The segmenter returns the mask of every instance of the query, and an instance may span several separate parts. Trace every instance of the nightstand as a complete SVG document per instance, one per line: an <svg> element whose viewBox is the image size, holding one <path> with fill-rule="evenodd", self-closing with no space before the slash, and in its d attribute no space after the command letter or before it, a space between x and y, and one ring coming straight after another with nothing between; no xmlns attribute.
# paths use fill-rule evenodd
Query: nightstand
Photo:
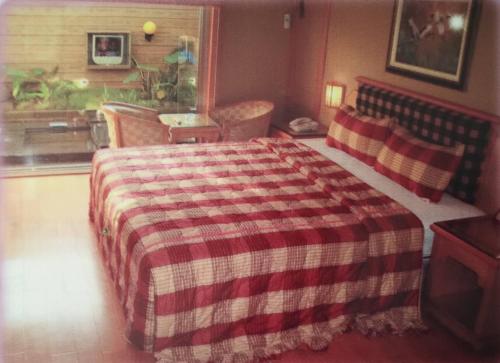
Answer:
<svg viewBox="0 0 500 363"><path fill-rule="evenodd" d="M492 216L485 216L435 223L431 227L435 234L429 269L427 290L428 310L436 319L459 337L470 343L477 349L481 349L487 346L492 346L500 341L500 222Z"/></svg>
<svg viewBox="0 0 500 363"><path fill-rule="evenodd" d="M313 138L326 137L328 130L326 126L320 123L318 129L314 131L301 132L297 132L288 127L289 121L273 121L270 128L269 135L271 137L287 139Z"/></svg>

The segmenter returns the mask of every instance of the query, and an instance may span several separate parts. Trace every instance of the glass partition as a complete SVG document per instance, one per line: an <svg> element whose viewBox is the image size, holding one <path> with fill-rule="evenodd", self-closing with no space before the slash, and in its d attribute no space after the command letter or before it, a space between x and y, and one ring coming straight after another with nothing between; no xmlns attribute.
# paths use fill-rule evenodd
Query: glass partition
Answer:
<svg viewBox="0 0 500 363"><path fill-rule="evenodd" d="M213 45L200 43L206 41L207 9L201 6L119 3L85 3L66 5L55 3L26 4L11 2L1 9L0 43L2 47L2 77L0 81L4 96L0 100L3 111L0 137L3 144L2 159L4 168L28 167L65 165L69 163L88 163L97 149L107 147L108 142L106 121L96 111L103 102L118 101L154 108L163 113L177 113L196 112L199 106L207 103L202 89L208 80L197 79L205 74L201 68L205 61L200 54L210 54L199 50ZM155 31L146 37L144 30Z"/></svg>

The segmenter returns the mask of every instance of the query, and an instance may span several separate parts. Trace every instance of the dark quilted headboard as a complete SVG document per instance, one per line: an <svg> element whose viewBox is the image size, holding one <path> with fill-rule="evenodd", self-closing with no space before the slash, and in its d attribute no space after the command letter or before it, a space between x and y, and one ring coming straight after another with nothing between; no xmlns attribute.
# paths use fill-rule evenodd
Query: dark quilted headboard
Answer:
<svg viewBox="0 0 500 363"><path fill-rule="evenodd" d="M379 118L383 116L395 117L400 125L408 129L415 135L427 141L443 145L450 146L457 142L465 144L464 155L455 175L450 182L446 191L450 194L468 203L474 203L481 170L481 165L485 157L488 144L491 125L489 121L483 120L406 95L374 85L366 84L361 82L358 87L358 93L356 101L356 107L362 113Z"/></svg>

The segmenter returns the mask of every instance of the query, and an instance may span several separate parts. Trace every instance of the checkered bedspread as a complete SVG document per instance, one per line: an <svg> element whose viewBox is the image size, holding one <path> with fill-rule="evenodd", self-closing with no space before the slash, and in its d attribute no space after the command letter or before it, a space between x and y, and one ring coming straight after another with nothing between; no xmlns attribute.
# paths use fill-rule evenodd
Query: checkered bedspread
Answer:
<svg viewBox="0 0 500 363"><path fill-rule="evenodd" d="M268 357L307 343L312 349L326 348L334 334L353 328L372 333L388 329L399 332L419 324L419 296L423 231L420 221L406 209L307 146L288 140L258 139L248 143L234 143L160 146L101 150L95 154L91 179L90 216L94 223L100 246L123 305L127 321L127 335L132 342L147 351L154 351L161 361L244 361Z"/></svg>

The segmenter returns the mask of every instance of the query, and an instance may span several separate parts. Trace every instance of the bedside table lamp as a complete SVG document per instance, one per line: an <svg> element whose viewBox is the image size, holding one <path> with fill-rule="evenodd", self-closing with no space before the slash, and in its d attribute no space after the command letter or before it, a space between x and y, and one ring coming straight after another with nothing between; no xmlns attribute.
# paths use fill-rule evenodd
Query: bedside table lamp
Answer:
<svg viewBox="0 0 500 363"><path fill-rule="evenodd" d="M335 82L329 82L326 84L325 97L325 105L330 108L338 108L343 102L344 100L346 85Z"/></svg>

